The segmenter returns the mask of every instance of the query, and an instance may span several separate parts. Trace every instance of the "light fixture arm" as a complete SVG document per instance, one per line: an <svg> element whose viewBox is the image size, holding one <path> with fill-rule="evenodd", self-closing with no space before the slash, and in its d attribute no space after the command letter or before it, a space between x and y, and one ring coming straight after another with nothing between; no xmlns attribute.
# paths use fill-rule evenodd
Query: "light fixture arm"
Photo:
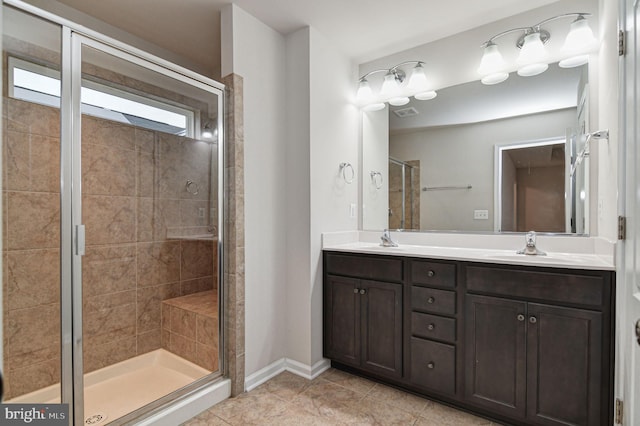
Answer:
<svg viewBox="0 0 640 426"><path fill-rule="evenodd" d="M589 17L593 15L590 13L573 12L575 13L567 13L555 16L544 20L533 26L533 28L539 28L543 25L549 22L559 19L569 17L577 17L577 19L584 19L585 17Z"/></svg>
<svg viewBox="0 0 640 426"><path fill-rule="evenodd" d="M405 61L391 68L387 69L379 69L371 71L365 74L359 78L359 82L364 80L371 75L377 73L392 73L399 82L402 82L404 79L406 74L404 71L397 69L400 67L406 65L414 64L418 65L422 65L425 63L422 61Z"/></svg>
<svg viewBox="0 0 640 426"><path fill-rule="evenodd" d="M493 36L481 45L482 49L493 43L493 41L506 35L516 32L524 32L524 36L536 32L540 32L543 43L547 41L550 36L548 32L544 30L541 30L541 26L547 23L558 19L570 17L577 17L577 19L584 19L593 15L590 13L575 12L573 13L567 13L551 17L529 27L520 27L504 31ZM520 40L518 43L521 48Z"/></svg>
<svg viewBox="0 0 640 426"><path fill-rule="evenodd" d="M369 72L365 74L359 78L359 82L366 80L366 78L373 74L380 73L385 72L383 73L387 73L390 71L387 69L377 69L379 70L374 70Z"/></svg>
<svg viewBox="0 0 640 426"><path fill-rule="evenodd" d="M526 34L533 31L535 29L532 27L518 27L520 28L516 28L504 31L493 36L481 45L481 48L485 48L489 45L493 44L493 41L503 36L516 32L523 32Z"/></svg>

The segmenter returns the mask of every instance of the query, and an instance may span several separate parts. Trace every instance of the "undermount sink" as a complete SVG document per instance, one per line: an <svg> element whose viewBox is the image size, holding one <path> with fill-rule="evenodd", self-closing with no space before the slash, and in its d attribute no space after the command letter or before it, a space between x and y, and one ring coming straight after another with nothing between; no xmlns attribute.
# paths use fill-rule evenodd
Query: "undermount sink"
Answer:
<svg viewBox="0 0 640 426"><path fill-rule="evenodd" d="M594 260L577 254L551 253L546 255L529 255L521 254L515 253L503 253L499 254L489 253L485 254L486 259L496 260L525 262L538 263L549 263L549 264L570 262L577 263L582 263L586 264Z"/></svg>
<svg viewBox="0 0 640 426"><path fill-rule="evenodd" d="M362 247L363 249L368 250L377 250L384 251L389 250L398 251L402 251L404 247L398 246L382 246L378 244L379 245L374 245Z"/></svg>

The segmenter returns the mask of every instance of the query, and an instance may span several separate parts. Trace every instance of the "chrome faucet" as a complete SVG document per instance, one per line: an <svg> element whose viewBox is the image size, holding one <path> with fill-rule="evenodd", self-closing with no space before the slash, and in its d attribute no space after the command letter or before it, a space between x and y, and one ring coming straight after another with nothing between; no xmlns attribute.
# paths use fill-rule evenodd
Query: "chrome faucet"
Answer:
<svg viewBox="0 0 640 426"><path fill-rule="evenodd" d="M398 247L398 244L391 239L390 233L388 229L384 229L383 233L381 237L381 242L380 246L387 247Z"/></svg>
<svg viewBox="0 0 640 426"><path fill-rule="evenodd" d="M530 231L525 235L526 245L522 250L517 251L517 254L534 255L538 255L543 256L547 254L536 247L536 235L535 231Z"/></svg>

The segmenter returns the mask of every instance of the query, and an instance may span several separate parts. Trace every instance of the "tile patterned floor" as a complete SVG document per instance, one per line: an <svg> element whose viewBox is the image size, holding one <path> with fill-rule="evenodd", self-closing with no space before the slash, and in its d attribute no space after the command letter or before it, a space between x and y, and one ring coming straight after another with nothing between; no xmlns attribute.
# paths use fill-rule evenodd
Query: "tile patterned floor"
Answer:
<svg viewBox="0 0 640 426"><path fill-rule="evenodd" d="M236 398L227 400L211 408L182 426L237 425L275 425L279 426L294 425L382 425L444 426L497 426L498 424L451 408L417 396L334 369L330 369L314 380L310 381L288 372L284 372L255 389Z"/></svg>

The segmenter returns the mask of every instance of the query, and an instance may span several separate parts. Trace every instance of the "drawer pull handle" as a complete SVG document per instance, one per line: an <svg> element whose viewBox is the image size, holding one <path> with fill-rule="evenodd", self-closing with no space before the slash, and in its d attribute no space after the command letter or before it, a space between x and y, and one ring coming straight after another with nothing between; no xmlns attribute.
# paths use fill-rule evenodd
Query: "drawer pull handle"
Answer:
<svg viewBox="0 0 640 426"><path fill-rule="evenodd" d="M519 321L523 321L525 320L525 316L522 314L518 314L517 316L517 320Z"/></svg>
<svg viewBox="0 0 640 426"><path fill-rule="evenodd" d="M365 289L360 289L360 291L359 291L361 295L363 295L367 292L366 291Z"/></svg>
<svg viewBox="0 0 640 426"><path fill-rule="evenodd" d="M435 272L433 270L429 270L427 274L429 276L427 277L431 277L435 276Z"/></svg>
<svg viewBox="0 0 640 426"><path fill-rule="evenodd" d="M529 319L529 322L533 324L535 324L537 322L537 318L535 316L531 316Z"/></svg>
<svg viewBox="0 0 640 426"><path fill-rule="evenodd" d="M358 292L361 291L357 288L354 288L354 294L360 293Z"/></svg>
<svg viewBox="0 0 640 426"><path fill-rule="evenodd" d="M427 326L428 330L434 330L435 328L435 324L431 323L433 324L430 324Z"/></svg>
<svg viewBox="0 0 640 426"><path fill-rule="evenodd" d="M434 362L430 362L427 364L427 368L429 369L433 369L435 368L435 364Z"/></svg>
<svg viewBox="0 0 640 426"><path fill-rule="evenodd" d="M435 298L434 297L430 297L427 299L427 303L432 304L435 302Z"/></svg>

